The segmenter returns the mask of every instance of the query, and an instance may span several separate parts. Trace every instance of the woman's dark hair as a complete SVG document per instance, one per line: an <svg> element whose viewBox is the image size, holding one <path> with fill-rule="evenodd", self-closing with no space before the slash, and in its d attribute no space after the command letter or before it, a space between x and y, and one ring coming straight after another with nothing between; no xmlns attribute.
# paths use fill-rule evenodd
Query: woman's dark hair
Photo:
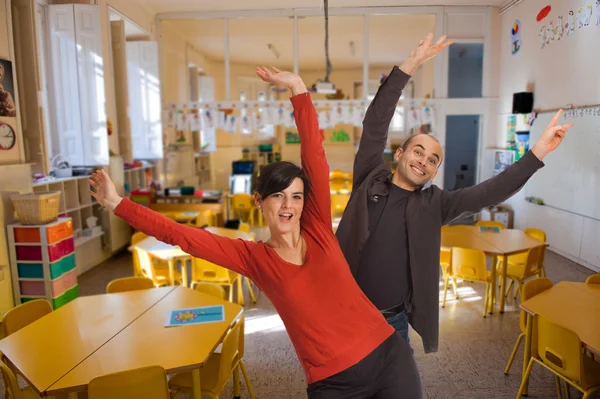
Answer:
<svg viewBox="0 0 600 399"><path fill-rule="evenodd" d="M309 187L310 183L308 178L305 174L302 169L293 163L285 161L277 161L266 166L262 169L258 178L257 186L255 191L260 195L261 199L265 199L273 193L281 192L288 188L296 178L300 178L304 184L304 198L309 194Z"/></svg>

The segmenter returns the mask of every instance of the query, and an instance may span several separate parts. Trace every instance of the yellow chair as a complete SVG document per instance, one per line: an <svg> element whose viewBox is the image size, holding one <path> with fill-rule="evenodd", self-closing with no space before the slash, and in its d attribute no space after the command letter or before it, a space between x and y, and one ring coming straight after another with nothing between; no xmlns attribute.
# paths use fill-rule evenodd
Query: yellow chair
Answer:
<svg viewBox="0 0 600 399"><path fill-rule="evenodd" d="M537 363L551 372L556 376L583 393L583 398L588 399L596 391L600 390L600 365L589 357L584 355L581 341L577 334L568 328L559 325L537 314L534 317L534 334L532 348L532 355L518 393L517 398L521 397L524 391L534 363ZM560 384L557 378L557 388L560 389Z"/></svg>
<svg viewBox="0 0 600 399"><path fill-rule="evenodd" d="M486 290L484 304L483 317L487 316L488 303L491 297L490 293L492 284L491 273L486 270L486 257L484 251L462 248L453 247L451 251L451 256L452 274L454 278L459 278L465 281L484 283L486 286ZM446 296L446 289L444 293L442 306L445 306Z"/></svg>
<svg viewBox="0 0 600 399"><path fill-rule="evenodd" d="M0 351L0 368L4 385L5 394L4 399L38 399L42 398L29 386L21 390L18 384L16 376L8 365L3 362L4 356ZM53 397L45 397L50 399Z"/></svg>
<svg viewBox="0 0 600 399"><path fill-rule="evenodd" d="M542 230L534 228L527 228L523 231L528 236L544 243L546 242L546 233ZM521 264L525 263L527 255L526 253L523 253L514 255L508 257L508 264ZM546 273L544 265L545 248L540 263L541 273L541 277L546 277ZM502 262L502 259L499 259L499 262Z"/></svg>
<svg viewBox="0 0 600 399"><path fill-rule="evenodd" d="M204 227L208 226L215 227L217 226L217 214L212 210L207 210L199 212L193 223L188 224L197 227Z"/></svg>
<svg viewBox="0 0 600 399"><path fill-rule="evenodd" d="M154 288L154 283L151 278L143 277L126 277L113 280L107 285L107 293L115 293L132 291L148 289Z"/></svg>
<svg viewBox="0 0 600 399"><path fill-rule="evenodd" d="M586 284L600 284L600 273L589 276L586 280Z"/></svg>
<svg viewBox="0 0 600 399"><path fill-rule="evenodd" d="M505 227L503 223L496 221L478 221L476 224L477 227L496 227L500 229L501 230L505 229Z"/></svg>
<svg viewBox="0 0 600 399"><path fill-rule="evenodd" d="M154 258L146 251L138 247L134 247L134 255L138 258L142 275L152 280L155 287L170 285L170 275L168 263L164 261L160 261ZM182 283L182 275L178 270L174 270L174 277L175 283Z"/></svg>
<svg viewBox="0 0 600 399"><path fill-rule="evenodd" d="M234 397L240 398L240 389L239 368L242 371L249 394L250 398L255 399L256 397L246 369L242 359L244 352L244 317L242 316L238 322L228 332L223 342L221 353L213 353L200 370L201 380L202 396L207 396L213 398L218 398L229 378L233 373L234 385ZM169 380L169 388L175 391L174 399L183 393L190 394L192 387L192 377L191 372L177 373Z"/></svg>
<svg viewBox="0 0 600 399"><path fill-rule="evenodd" d="M541 264L545 247L542 245L530 249L526 254L525 262L517 264L508 264L506 277L511 280L504 294L506 297L510 292L515 282L516 284L516 288L514 298L516 298L522 287L522 283L526 280L535 276L540 277L541 275ZM500 260L498 270L500 270L502 263Z"/></svg>
<svg viewBox="0 0 600 399"><path fill-rule="evenodd" d="M143 276L143 274L140 265L139 259L136 253L133 249L134 245L148 237L145 233L141 232L137 232L132 235L131 240L131 245L129 249L133 255L133 276Z"/></svg>
<svg viewBox="0 0 600 399"><path fill-rule="evenodd" d="M245 222L246 220L251 226L255 226L255 214L258 210L254 204L254 200L252 196L248 194L234 194L231 200L231 206L232 216L236 217ZM248 218L244 218L245 215L248 215Z"/></svg>
<svg viewBox="0 0 600 399"><path fill-rule="evenodd" d="M88 388L88 399L128 399L133 398L156 399L170 399L170 395L168 387L167 377L164 369L159 366L152 366L137 369L118 372L109 374L92 379L89 383Z"/></svg>
<svg viewBox="0 0 600 399"><path fill-rule="evenodd" d="M194 286L195 290L221 299L227 300L228 295L224 288L220 285L212 283L204 282L197 282Z"/></svg>
<svg viewBox="0 0 600 399"><path fill-rule="evenodd" d="M332 219L341 218L343 214L348 202L350 198L350 194L331 194L331 205Z"/></svg>
<svg viewBox="0 0 600 399"><path fill-rule="evenodd" d="M442 273L444 284L444 294L445 296L447 291L450 280L452 283L454 294L456 299L459 299L457 288L456 278L452 275L451 260L451 250L440 250L440 266ZM442 306L445 307L445 301Z"/></svg>
<svg viewBox="0 0 600 399"><path fill-rule="evenodd" d="M6 337L16 332L22 328L30 324L46 315L51 313L53 309L50 303L45 299L35 299L16 306L5 313L5 314L2 320L2 324L3 336Z"/></svg>
<svg viewBox="0 0 600 399"><path fill-rule="evenodd" d="M207 282L216 284L224 287L228 287L229 291L229 301L233 303L233 295L234 287L236 287L238 304L243 306L244 302L241 280L241 275L205 260L197 258L192 258L192 281L190 288L195 288L195 284L202 282Z"/></svg>
<svg viewBox="0 0 600 399"><path fill-rule="evenodd" d="M551 288L553 284L552 281L546 278L539 278L531 280L524 283L521 295L521 303L541 293L546 290ZM525 311L521 310L520 313L520 328L521 332L517 339L513 350L511 354L507 365L504 372L507 376L515 357L521 342L526 335L526 329L527 315Z"/></svg>
<svg viewBox="0 0 600 399"><path fill-rule="evenodd" d="M238 228L238 230L248 233L251 233L250 226L248 223L241 222Z"/></svg>

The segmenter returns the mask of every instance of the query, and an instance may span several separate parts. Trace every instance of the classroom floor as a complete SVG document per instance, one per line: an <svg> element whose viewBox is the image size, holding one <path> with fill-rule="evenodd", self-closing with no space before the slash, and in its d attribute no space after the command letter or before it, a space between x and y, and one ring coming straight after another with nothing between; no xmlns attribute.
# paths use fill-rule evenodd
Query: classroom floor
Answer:
<svg viewBox="0 0 600 399"><path fill-rule="evenodd" d="M503 371L519 332L518 315L514 300L510 299L503 315L497 313L484 319L481 314L484 290L481 284L464 284L461 289L462 299L458 302L450 295L445 309L440 309L440 343L438 353L424 355L419 335L411 331L411 339L422 378L426 399L477 399L481 398L514 399L518 391L522 364L522 344L509 376L504 376ZM258 399L306 398L304 375L283 325L271 303L264 294L259 294L257 305L246 305L246 351L244 360ZM132 270L130 253L124 252L79 277L80 295L104 294L107 283L113 279L130 275ZM555 283L562 280L583 282L591 271L549 251L546 257L547 276ZM554 379L551 374L540 367L535 367L530 380L529 398L556 398ZM221 398L232 398L231 381ZM572 389L572 398L582 398L581 394ZM242 382L242 399L249 397ZM4 390L0 386L0 399Z"/></svg>

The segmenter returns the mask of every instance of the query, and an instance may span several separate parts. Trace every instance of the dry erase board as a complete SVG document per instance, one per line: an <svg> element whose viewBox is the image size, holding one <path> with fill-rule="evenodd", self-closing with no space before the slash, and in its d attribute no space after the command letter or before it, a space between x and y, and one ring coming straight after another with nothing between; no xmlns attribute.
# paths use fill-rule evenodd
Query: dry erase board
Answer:
<svg viewBox="0 0 600 399"><path fill-rule="evenodd" d="M553 152L544 158L545 166L534 175L526 185L526 195L541 198L546 205L600 220L600 116L596 108L590 108L575 118L566 118L562 117L559 123L574 123L575 126L568 131L562 144ZM531 130L530 147L537 141L553 117L555 113L544 113L538 115Z"/></svg>

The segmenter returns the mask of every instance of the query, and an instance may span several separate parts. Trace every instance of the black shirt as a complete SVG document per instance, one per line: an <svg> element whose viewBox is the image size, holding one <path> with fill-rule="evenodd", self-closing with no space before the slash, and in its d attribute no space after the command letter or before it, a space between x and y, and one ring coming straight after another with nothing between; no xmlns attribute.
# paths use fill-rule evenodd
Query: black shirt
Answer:
<svg viewBox="0 0 600 399"><path fill-rule="evenodd" d="M407 201L412 192L390 183L390 189L388 197L369 198L368 206L369 212L369 225L370 235L362 250L357 278L357 282L365 294L379 310L385 310L410 301L412 288L409 264L408 243L405 215Z"/></svg>

